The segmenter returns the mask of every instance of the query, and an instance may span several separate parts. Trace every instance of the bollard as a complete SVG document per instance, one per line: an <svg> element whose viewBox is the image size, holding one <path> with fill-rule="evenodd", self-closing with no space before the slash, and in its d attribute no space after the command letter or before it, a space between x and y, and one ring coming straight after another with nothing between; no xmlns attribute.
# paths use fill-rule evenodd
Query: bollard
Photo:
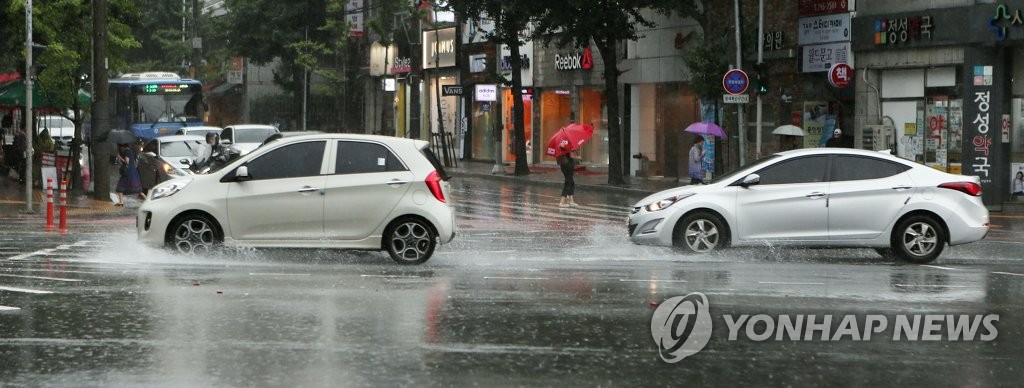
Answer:
<svg viewBox="0 0 1024 388"><path fill-rule="evenodd" d="M54 225L53 198L52 179L48 177L46 188L46 216L45 230L53 230L55 226Z"/></svg>
<svg viewBox="0 0 1024 388"><path fill-rule="evenodd" d="M60 184L60 193L59 226L59 233L66 233L67 231L66 211L67 197L67 192L66 188L67 182L61 179Z"/></svg>

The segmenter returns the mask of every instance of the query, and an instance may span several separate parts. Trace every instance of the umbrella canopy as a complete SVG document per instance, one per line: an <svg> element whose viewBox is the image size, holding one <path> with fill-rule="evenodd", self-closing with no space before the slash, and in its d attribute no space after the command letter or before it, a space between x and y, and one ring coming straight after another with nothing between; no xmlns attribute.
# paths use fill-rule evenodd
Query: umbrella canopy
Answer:
<svg viewBox="0 0 1024 388"><path fill-rule="evenodd" d="M792 125L784 125L775 129L772 133L776 135L786 135L803 137L805 134L803 130L799 127Z"/></svg>
<svg viewBox="0 0 1024 388"><path fill-rule="evenodd" d="M559 129L549 140L546 151L546 155L556 157L575 151L593 135L594 129L592 126L578 123L571 123Z"/></svg>
<svg viewBox="0 0 1024 388"><path fill-rule="evenodd" d="M26 102L25 83L20 79L8 82L0 86L0 106L24 106ZM37 83L33 88L32 92L33 102L33 108L38 109L65 109L70 107L58 102L56 97L50 92L43 90ZM91 102L91 95L80 88L78 94L78 98L80 106L88 106Z"/></svg>
<svg viewBox="0 0 1024 388"><path fill-rule="evenodd" d="M690 125L684 130L686 132L703 135L709 135L718 137L723 138L727 137L727 136L723 129L715 124L710 122L703 121L701 122L697 122Z"/></svg>

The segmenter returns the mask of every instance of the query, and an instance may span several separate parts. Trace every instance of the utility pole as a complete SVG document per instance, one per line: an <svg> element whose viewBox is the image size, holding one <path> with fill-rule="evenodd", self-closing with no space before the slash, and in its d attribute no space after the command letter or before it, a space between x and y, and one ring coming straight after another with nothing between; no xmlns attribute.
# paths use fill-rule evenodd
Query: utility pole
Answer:
<svg viewBox="0 0 1024 388"><path fill-rule="evenodd" d="M764 0L759 0L758 42L758 49L757 68L759 72L757 76L759 80L765 79L760 72L764 70L763 63L763 50L764 28ZM762 96L760 90L757 91L756 112L756 158L761 158L762 138ZM760 83L758 86L761 87Z"/></svg>
<svg viewBox="0 0 1024 388"><path fill-rule="evenodd" d="M89 141L95 175L93 198L99 200L109 200L111 164L106 157L112 154L113 149L107 139L110 129L110 112L108 106L109 102L108 77L106 64L107 52L107 0L93 0L93 39L92 74L94 93L91 107L92 111L92 133Z"/></svg>
<svg viewBox="0 0 1024 388"><path fill-rule="evenodd" d="M200 10L198 2L200 0L192 0L192 47L190 73L190 78L199 80L199 63L201 56L202 40L199 34L199 22Z"/></svg>
<svg viewBox="0 0 1024 388"><path fill-rule="evenodd" d="M26 200L26 213L33 213L33 194L32 190L33 178L33 139L35 135L33 125L33 79L34 75L33 66L33 51L32 0L26 0L26 64L24 78L26 104L25 105L25 114L23 118L25 131L26 145L24 165L25 164L24 172Z"/></svg>
<svg viewBox="0 0 1024 388"><path fill-rule="evenodd" d="M742 167L746 165L746 149L745 114L744 104L737 104L738 109L737 111L739 132L739 166ZM735 10L735 28L736 50L736 68L742 70L742 65L740 19L740 4L739 0L734 0Z"/></svg>

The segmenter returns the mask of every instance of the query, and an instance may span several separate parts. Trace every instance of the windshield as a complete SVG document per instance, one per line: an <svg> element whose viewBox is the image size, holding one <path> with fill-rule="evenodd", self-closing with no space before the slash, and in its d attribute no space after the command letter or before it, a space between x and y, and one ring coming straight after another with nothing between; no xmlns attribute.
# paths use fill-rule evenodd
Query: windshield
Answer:
<svg viewBox="0 0 1024 388"><path fill-rule="evenodd" d="M261 143L277 131L275 128L269 127L271 128L236 128L234 132L234 143Z"/></svg>
<svg viewBox="0 0 1024 388"><path fill-rule="evenodd" d="M192 121L198 120L199 116L199 104L194 103L200 95L198 94L191 95L187 94L141 94L137 96L137 102L139 109L138 114L140 119L138 122L178 122L187 120Z"/></svg>
<svg viewBox="0 0 1024 388"><path fill-rule="evenodd" d="M745 166L734 169L721 176L717 177L712 180L712 183L725 182L739 178L735 175L743 171L747 171L751 167L764 164L769 162L782 156L777 154L774 154L761 158Z"/></svg>
<svg viewBox="0 0 1024 388"><path fill-rule="evenodd" d="M165 142L160 145L160 156L167 157L173 158L178 157L193 157L202 156L203 152L204 142L193 140L189 140L185 141L181 141Z"/></svg>

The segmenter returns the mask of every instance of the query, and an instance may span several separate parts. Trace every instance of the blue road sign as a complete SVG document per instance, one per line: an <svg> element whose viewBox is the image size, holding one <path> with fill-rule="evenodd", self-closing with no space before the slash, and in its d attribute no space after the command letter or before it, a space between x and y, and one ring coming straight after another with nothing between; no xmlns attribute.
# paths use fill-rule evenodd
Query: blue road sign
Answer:
<svg viewBox="0 0 1024 388"><path fill-rule="evenodd" d="M733 94L743 94L749 85L749 79L747 75L743 70L737 69L732 69L727 72L723 78L723 86L726 92Z"/></svg>

